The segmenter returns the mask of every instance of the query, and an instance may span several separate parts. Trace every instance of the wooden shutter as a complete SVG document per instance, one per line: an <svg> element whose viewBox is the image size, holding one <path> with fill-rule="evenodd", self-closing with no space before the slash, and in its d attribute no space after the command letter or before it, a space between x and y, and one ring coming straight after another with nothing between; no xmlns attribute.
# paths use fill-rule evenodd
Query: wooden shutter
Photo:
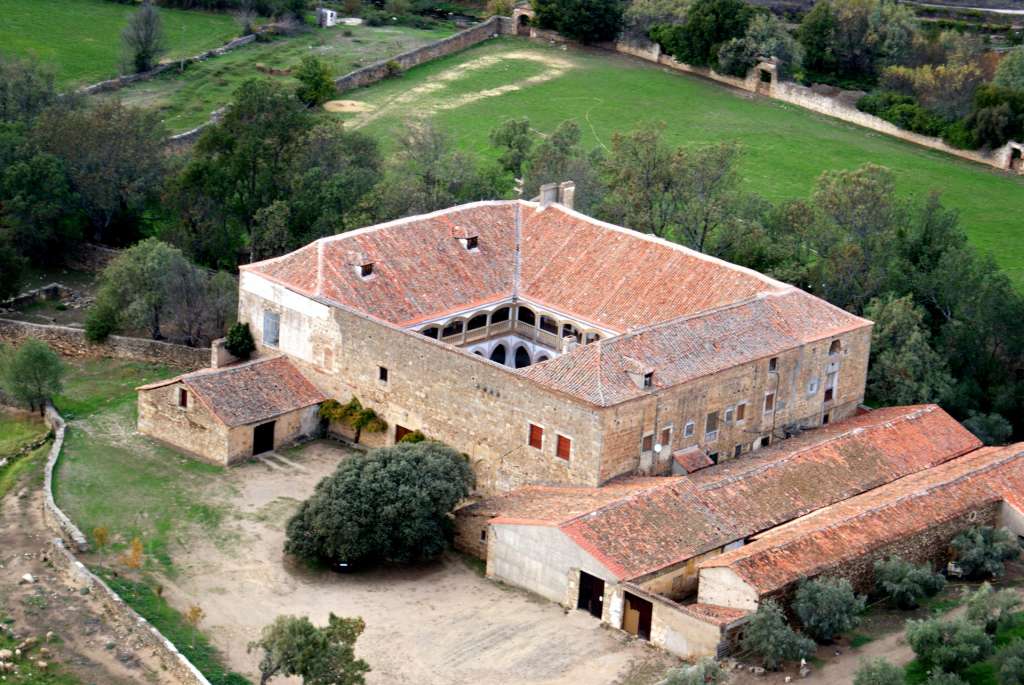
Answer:
<svg viewBox="0 0 1024 685"><path fill-rule="evenodd" d="M541 449L543 442L543 428L534 424L530 424L529 429L529 445L534 448Z"/></svg>
<svg viewBox="0 0 1024 685"><path fill-rule="evenodd" d="M571 439L561 435L557 435L556 456L565 460L569 460L571 449Z"/></svg>

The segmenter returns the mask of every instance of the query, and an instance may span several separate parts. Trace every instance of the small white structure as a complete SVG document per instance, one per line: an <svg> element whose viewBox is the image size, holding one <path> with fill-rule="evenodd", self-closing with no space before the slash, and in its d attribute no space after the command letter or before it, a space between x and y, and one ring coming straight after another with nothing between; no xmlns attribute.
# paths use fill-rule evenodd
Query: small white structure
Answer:
<svg viewBox="0 0 1024 685"><path fill-rule="evenodd" d="M318 25L323 28L334 27L338 22L338 15L335 10L327 9L322 7L318 9Z"/></svg>

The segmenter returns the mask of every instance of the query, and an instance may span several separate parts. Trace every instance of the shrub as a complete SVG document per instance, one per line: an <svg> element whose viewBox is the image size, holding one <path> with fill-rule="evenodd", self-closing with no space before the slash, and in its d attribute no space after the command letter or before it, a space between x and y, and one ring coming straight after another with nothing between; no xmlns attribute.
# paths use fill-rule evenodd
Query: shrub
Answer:
<svg viewBox="0 0 1024 685"><path fill-rule="evenodd" d="M1017 638L998 651L995 658L998 677L1000 685L1024 685L1024 638Z"/></svg>
<svg viewBox="0 0 1024 685"><path fill-rule="evenodd" d="M967 683L959 676L953 673L937 672L930 675L928 679L925 681L925 685L967 685Z"/></svg>
<svg viewBox="0 0 1024 685"><path fill-rule="evenodd" d="M904 671L883 658L862 661L855 674L852 685L902 685L905 681Z"/></svg>
<svg viewBox="0 0 1024 685"><path fill-rule="evenodd" d="M874 566L877 590L892 600L900 609L914 609L924 598L938 594L945 586L945 578L940 574L934 573L928 565L916 566L898 557L894 557L883 561L877 561Z"/></svg>
<svg viewBox="0 0 1024 685"><path fill-rule="evenodd" d="M815 647L814 642L794 631L787 623L781 607L773 599L762 602L757 611L747 624L742 640L742 648L759 656L765 668L776 671L784 661L805 658L813 654Z"/></svg>
<svg viewBox="0 0 1024 685"><path fill-rule="evenodd" d="M696 664L684 666L671 670L661 685L718 685L728 680L728 675L715 659L708 657L703 657Z"/></svg>
<svg viewBox="0 0 1024 685"><path fill-rule="evenodd" d="M508 17L512 16L514 5L512 0L488 0L486 7L486 14L489 16L501 16Z"/></svg>
<svg viewBox="0 0 1024 685"><path fill-rule="evenodd" d="M404 435L398 442L401 443L408 443L413 444L423 442L427 440L427 437L419 430L415 430Z"/></svg>
<svg viewBox="0 0 1024 685"><path fill-rule="evenodd" d="M974 133L968 125L963 121L958 121L948 125L943 135L943 139L947 144L960 149L975 149L979 146Z"/></svg>
<svg viewBox="0 0 1024 685"><path fill-rule="evenodd" d="M951 621L944 621L937 619L908 621L906 633L907 641L924 667L935 667L948 672L957 672L985 659L992 653L992 641L981 627L961 618Z"/></svg>
<svg viewBox="0 0 1024 685"><path fill-rule="evenodd" d="M377 433L384 431L387 427L386 421L378 416L372 408L364 407L356 397L352 397L347 404L342 404L335 400L329 399L322 403L318 411L320 418L341 423L347 426L355 431L354 442L358 444L363 431Z"/></svg>
<svg viewBox="0 0 1024 685"><path fill-rule="evenodd" d="M811 637L820 642L830 642L838 635L854 628L859 622L858 614L864 610L866 599L855 594L849 581L842 578L823 578L803 582L797 590L793 607L805 630Z"/></svg>
<svg viewBox="0 0 1024 685"><path fill-rule="evenodd" d="M120 318L117 307L108 302L98 301L90 309L85 320L85 336L88 341L94 343L101 343L118 329Z"/></svg>
<svg viewBox="0 0 1024 685"><path fill-rule="evenodd" d="M967 598L967 619L982 626L988 634L992 634L1007 623L1013 613L1021 604L1021 599L1015 590L1007 588L996 592L990 584L986 582Z"/></svg>
<svg viewBox="0 0 1024 685"><path fill-rule="evenodd" d="M35 338L28 338L13 350L0 349L0 390L20 404L43 413L46 402L62 390L65 368L61 360L48 344Z"/></svg>
<svg viewBox="0 0 1024 685"><path fill-rule="evenodd" d="M404 562L436 558L445 549L452 527L450 512L471 490L473 475L465 456L438 442L422 442L417 444L401 444L348 458L340 464L335 473L322 480L287 525L285 551L306 559L361 564L383 561Z"/></svg>
<svg viewBox="0 0 1024 685"><path fill-rule="evenodd" d="M228 330L225 341L225 347L227 351L237 358L245 360L249 358L256 346L248 323L237 322Z"/></svg>
<svg viewBox="0 0 1024 685"><path fill-rule="evenodd" d="M862 97L857 101L856 106L861 111L881 117L882 113L897 105L914 104L916 102L913 97L895 92L882 90Z"/></svg>
<svg viewBox="0 0 1024 685"><path fill-rule="evenodd" d="M1016 559L1020 554L1020 546L1013 534L1005 528L995 528L988 526L972 528L963 532L954 539L952 543L958 554L957 560L966 575L974 577L981 576L998 576L1002 574L1005 561Z"/></svg>
<svg viewBox="0 0 1024 685"><path fill-rule="evenodd" d="M719 47L734 38L742 38L746 33L748 25L754 14L754 9L740 0L697 0L688 10L685 22L680 25L667 25L655 27L650 32L652 39L659 43L666 52L682 62L697 66L716 66Z"/></svg>
<svg viewBox="0 0 1024 685"><path fill-rule="evenodd" d="M312 55L306 55L302 60L294 75L300 84L296 91L296 97L308 107L313 107L322 104L333 97L336 91L335 85L331 75L330 68L324 62Z"/></svg>
<svg viewBox="0 0 1024 685"><path fill-rule="evenodd" d="M401 75L403 70L400 64L395 60L389 60L385 63L386 77L389 78L396 77Z"/></svg>
<svg viewBox="0 0 1024 685"><path fill-rule="evenodd" d="M622 27L624 4L621 0L534 0L533 4L536 14L536 21L541 28L552 29L573 40L586 44L612 40L616 37Z"/></svg>

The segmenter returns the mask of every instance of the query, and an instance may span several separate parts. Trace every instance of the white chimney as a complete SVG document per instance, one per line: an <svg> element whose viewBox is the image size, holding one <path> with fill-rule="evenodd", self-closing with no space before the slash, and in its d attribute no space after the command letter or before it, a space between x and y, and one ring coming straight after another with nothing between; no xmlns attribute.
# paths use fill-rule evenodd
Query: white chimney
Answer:
<svg viewBox="0 0 1024 685"><path fill-rule="evenodd" d="M545 184L540 187L540 206L545 207L553 203L557 203L559 200L559 185L555 183L548 183L550 184Z"/></svg>
<svg viewBox="0 0 1024 685"><path fill-rule="evenodd" d="M575 184L573 181L566 181L559 184L558 193L560 203L564 206L572 210L574 206Z"/></svg>

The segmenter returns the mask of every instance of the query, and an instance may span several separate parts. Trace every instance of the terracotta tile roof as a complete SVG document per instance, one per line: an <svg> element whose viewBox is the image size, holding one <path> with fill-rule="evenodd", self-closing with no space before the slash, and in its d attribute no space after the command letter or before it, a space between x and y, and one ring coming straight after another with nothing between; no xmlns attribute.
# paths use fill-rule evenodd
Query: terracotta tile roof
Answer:
<svg viewBox="0 0 1024 685"><path fill-rule="evenodd" d="M521 374L545 386L580 398L597 405L608 406L642 396L649 392L639 387L626 371L626 358L656 370L652 379L655 388L669 387L745 363L768 357L815 340L832 337L871 324L794 287L776 292L766 293L749 300L710 311L673 320L580 347L569 353L520 370Z"/></svg>
<svg viewBox="0 0 1024 685"><path fill-rule="evenodd" d="M683 450L678 450L673 453L673 460L689 474L691 474L699 470L713 465L714 463L700 447L696 446Z"/></svg>
<svg viewBox="0 0 1024 685"><path fill-rule="evenodd" d="M474 505L499 517L495 522L534 522L542 518L548 525L556 525L622 580L640 577L707 552L918 471L940 464L975 449L981 444L955 420L935 405L883 409L812 431L750 456L675 478L648 479L629 491L604 492L605 488L544 488L544 503L536 502L540 490L528 488Z"/></svg>
<svg viewBox="0 0 1024 685"><path fill-rule="evenodd" d="M710 624L722 627L732 624L750 615L753 612L735 608L703 603L678 604L683 612Z"/></svg>
<svg viewBox="0 0 1024 685"><path fill-rule="evenodd" d="M636 331L608 339L519 371L529 379L600 406L617 403L643 394L626 373L631 366L655 369L655 387L668 386L870 324L817 298L755 272L648 235L607 224L554 204L545 208L523 201L494 201L475 203L327 237L286 256L241 267L312 297L321 297L403 327L520 297L612 332ZM472 234L478 236L478 250L466 250L457 237ZM373 275L365 279L358 274L358 265L373 262Z"/></svg>
<svg viewBox="0 0 1024 685"><path fill-rule="evenodd" d="M983 449L927 470L906 477L808 515L768 532L750 544L703 562L701 568L727 567L756 589L761 596L781 589L803 577L813 577L842 563L966 513L986 503L1001 500L1024 487L1024 442L1003 448Z"/></svg>
<svg viewBox="0 0 1024 685"><path fill-rule="evenodd" d="M143 391L179 382L185 385L221 422L230 427L239 426L266 420L322 402L327 398L284 356L275 356L215 369L204 369L138 388Z"/></svg>

